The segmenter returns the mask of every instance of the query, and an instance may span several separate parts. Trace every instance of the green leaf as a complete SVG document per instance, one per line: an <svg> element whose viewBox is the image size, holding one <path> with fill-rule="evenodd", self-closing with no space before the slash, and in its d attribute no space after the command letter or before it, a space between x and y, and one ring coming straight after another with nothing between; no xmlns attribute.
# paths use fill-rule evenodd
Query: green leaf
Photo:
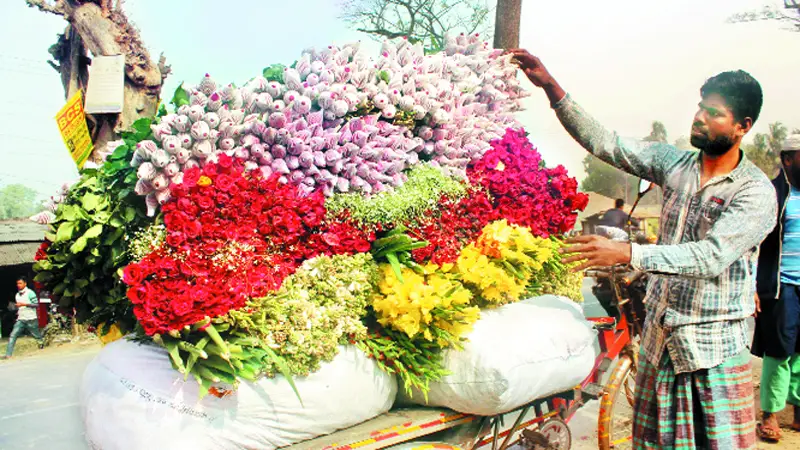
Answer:
<svg viewBox="0 0 800 450"><path fill-rule="evenodd" d="M388 84L389 82L390 84L390 78L388 72L383 70L378 73L378 77L381 81L382 80Z"/></svg>
<svg viewBox="0 0 800 450"><path fill-rule="evenodd" d="M74 205L63 204L59 209L59 213L62 219L68 221L72 221L76 219L76 211Z"/></svg>
<svg viewBox="0 0 800 450"><path fill-rule="evenodd" d="M67 285L66 283L62 281L62 282L55 286L53 290L53 294L56 295L62 295L66 289Z"/></svg>
<svg viewBox="0 0 800 450"><path fill-rule="evenodd" d="M281 64L274 64L264 69L263 70L263 76L269 81L275 81L283 83L283 75L285 66Z"/></svg>
<svg viewBox="0 0 800 450"><path fill-rule="evenodd" d="M108 158L108 160L116 160L125 159L129 152L129 148L127 144L122 144L116 148L112 154Z"/></svg>
<svg viewBox="0 0 800 450"><path fill-rule="evenodd" d="M102 234L103 229L103 225L101 224L96 224L87 230L82 237L87 239L91 239L96 238Z"/></svg>
<svg viewBox="0 0 800 450"><path fill-rule="evenodd" d="M132 222L136 217L136 209L132 207L126 207L124 213L124 217L126 222Z"/></svg>
<svg viewBox="0 0 800 450"><path fill-rule="evenodd" d="M163 103L158 107L157 117L162 117L168 114L166 107Z"/></svg>
<svg viewBox="0 0 800 450"><path fill-rule="evenodd" d="M84 195L81 203L83 208L88 211L92 211L96 209L100 203L101 198L99 195L88 193Z"/></svg>
<svg viewBox="0 0 800 450"><path fill-rule="evenodd" d="M85 248L88 242L88 239L84 236L83 236L79 238L70 246L70 252L74 254L76 254L82 252Z"/></svg>
<svg viewBox="0 0 800 450"><path fill-rule="evenodd" d="M189 98L187 91L183 89L183 83L181 83L176 89L172 98L171 103L177 108L190 103Z"/></svg>
<svg viewBox="0 0 800 450"><path fill-rule="evenodd" d="M75 228L75 222L63 222L59 227L56 236L55 242L62 242L70 240L72 238Z"/></svg>
<svg viewBox="0 0 800 450"><path fill-rule="evenodd" d="M47 272L40 272L34 277L34 281L41 283L45 283L53 279L54 277L53 273ZM41 269L44 270L49 270L47 269Z"/></svg>
<svg viewBox="0 0 800 450"><path fill-rule="evenodd" d="M138 140L143 140L149 135L151 130L152 120L148 118L140 118L133 123L132 127L135 131L135 138ZM187 98L187 105L188 103L188 96Z"/></svg>
<svg viewBox="0 0 800 450"><path fill-rule="evenodd" d="M110 217L109 221L109 225L115 228L117 228L122 227L125 223L121 217L117 214L115 214Z"/></svg>
<svg viewBox="0 0 800 450"><path fill-rule="evenodd" d="M266 351L269 357L278 368L281 373L286 379L289 384L300 402L301 406L305 407L304 406L302 399L296 386L293 379L292 374L286 362L269 347L266 345L262 345L262 349Z"/></svg>
<svg viewBox="0 0 800 450"><path fill-rule="evenodd" d="M89 286L90 282L88 280L84 279L79 279L75 281L75 284L78 288L83 289Z"/></svg>
<svg viewBox="0 0 800 450"><path fill-rule="evenodd" d="M103 224L109 223L108 222L111 216L111 212L107 210L101 210L93 215L92 218L94 221Z"/></svg>
<svg viewBox="0 0 800 450"><path fill-rule="evenodd" d="M124 181L126 184L133 185L137 182L138 178L137 174L136 172L132 170L125 176Z"/></svg>
<svg viewBox="0 0 800 450"><path fill-rule="evenodd" d="M103 241L103 245L110 245L116 241L121 238L124 233L124 229L120 227L115 229L110 233L106 235ZM113 222L113 217L112 220Z"/></svg>
<svg viewBox="0 0 800 450"><path fill-rule="evenodd" d="M395 253L388 253L386 257L399 281L404 284L404 280L402 274L402 267Z"/></svg>

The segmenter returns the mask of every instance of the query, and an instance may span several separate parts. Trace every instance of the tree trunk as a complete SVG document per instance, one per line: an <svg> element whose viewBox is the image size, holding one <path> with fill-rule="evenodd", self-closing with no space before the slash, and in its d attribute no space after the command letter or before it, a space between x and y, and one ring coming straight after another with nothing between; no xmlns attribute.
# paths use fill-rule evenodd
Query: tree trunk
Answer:
<svg viewBox="0 0 800 450"><path fill-rule="evenodd" d="M128 21L119 4L112 8L110 0L53 0L26 0L28 5L49 13L63 16L68 23L67 29L50 51L57 63L49 63L61 73L66 99L80 90L85 94L89 77L88 70L91 61L87 55L87 51L94 56L125 55L124 102L122 113L112 114L88 115L87 120L95 149L91 159L97 163L97 150L103 151L109 141L117 139L119 133L130 128L131 124L140 118L153 116L157 113L162 85L170 71L162 55L157 64L153 63L137 31Z"/></svg>
<svg viewBox="0 0 800 450"><path fill-rule="evenodd" d="M498 0L496 10L495 30L494 35L494 48L507 49L519 47L521 8L522 0Z"/></svg>

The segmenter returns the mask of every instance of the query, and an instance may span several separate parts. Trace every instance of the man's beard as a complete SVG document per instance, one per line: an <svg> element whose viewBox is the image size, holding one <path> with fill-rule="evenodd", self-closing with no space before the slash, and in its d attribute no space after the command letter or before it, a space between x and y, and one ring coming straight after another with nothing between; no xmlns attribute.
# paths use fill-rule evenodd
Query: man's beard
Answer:
<svg viewBox="0 0 800 450"><path fill-rule="evenodd" d="M728 152L733 146L733 140L727 136L720 136L713 140L711 140L706 136L692 135L690 139L691 145L709 156L720 156Z"/></svg>

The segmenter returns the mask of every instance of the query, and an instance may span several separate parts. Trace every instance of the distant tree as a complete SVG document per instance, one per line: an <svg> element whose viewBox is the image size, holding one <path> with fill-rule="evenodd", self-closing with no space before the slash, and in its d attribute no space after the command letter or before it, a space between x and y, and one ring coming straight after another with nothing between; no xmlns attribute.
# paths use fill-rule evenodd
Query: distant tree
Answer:
<svg viewBox="0 0 800 450"><path fill-rule="evenodd" d="M651 127L651 131L650 135L644 138L645 141L667 143L667 133L665 125L659 121L653 121Z"/></svg>
<svg viewBox="0 0 800 450"><path fill-rule="evenodd" d="M623 198L628 202L635 198L637 193L638 178L621 171L591 155L587 155L583 161L586 176L581 183L581 190L588 192L595 192L611 198ZM651 127L651 133L642 139L645 141L666 143L668 135L666 128L661 121L653 121ZM650 194L642 200L642 204L657 204L661 196L659 191L654 194Z"/></svg>
<svg viewBox="0 0 800 450"><path fill-rule="evenodd" d="M780 122L769 123L769 133L757 133L754 137L753 143L744 145L743 150L747 157L751 161L763 171L767 176L771 178L777 175L779 167L779 156L781 147L784 140L788 135L788 128Z"/></svg>
<svg viewBox="0 0 800 450"><path fill-rule="evenodd" d="M784 0L784 8L779 8L769 5L764 7L759 11L750 11L735 14L728 18L728 23L741 23L746 22L761 21L765 20L782 22L788 25L788 29L796 32L800 32L800 3L796 0Z"/></svg>
<svg viewBox="0 0 800 450"><path fill-rule="evenodd" d="M341 0L342 11L341 18L357 30L368 34L379 40L406 37L413 43L421 42L428 51L439 51L445 46L445 35L464 32L470 34L478 32L484 33L489 31L490 9L485 0Z"/></svg>
<svg viewBox="0 0 800 450"><path fill-rule="evenodd" d="M30 217L41 209L40 203L37 200L38 195L37 191L21 184L11 184L0 189L0 220Z"/></svg>

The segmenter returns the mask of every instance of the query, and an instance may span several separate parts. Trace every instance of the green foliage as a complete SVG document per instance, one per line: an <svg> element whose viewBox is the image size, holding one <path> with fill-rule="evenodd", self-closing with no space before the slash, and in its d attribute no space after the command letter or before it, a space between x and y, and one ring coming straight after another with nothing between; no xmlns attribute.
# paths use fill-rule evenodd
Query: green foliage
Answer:
<svg viewBox="0 0 800 450"><path fill-rule="evenodd" d="M127 236L148 225L151 221L146 215L144 199L133 191L137 180L136 171L129 163L138 142L150 137L150 119L141 119L133 125L135 131L121 135L125 143L116 149L100 169L83 171L81 179L71 188L64 203L59 206L47 237L51 244L47 251L47 258L36 263L34 269L37 273L35 280L46 285L58 299L61 306L76 308L78 321L95 325L117 323L123 332L131 330L136 322L126 295L126 287L121 281L119 273L130 261L126 240Z"/></svg>
<svg viewBox="0 0 800 450"><path fill-rule="evenodd" d="M189 105L190 101L188 93L183 87L183 83L181 83L176 89L174 93L173 97L170 103L173 105L176 110L180 107L184 105Z"/></svg>
<svg viewBox="0 0 800 450"><path fill-rule="evenodd" d="M3 187L0 191L0 220L20 218L26 218L41 210L41 208L37 201L38 193L34 190L21 184L11 184Z"/></svg>
<svg viewBox="0 0 800 450"><path fill-rule="evenodd" d="M426 241L421 241L406 234L407 227L400 225L372 243L371 253L376 261L381 262L385 261L389 263L398 279L401 283L404 282L402 274L402 268L407 267L412 269L421 271L418 264L412 260L411 251L428 246L430 244Z"/></svg>
<svg viewBox="0 0 800 450"><path fill-rule="evenodd" d="M283 81L283 75L285 66L281 64L274 64L264 69L263 70L263 76L269 81L276 81L282 83Z"/></svg>
<svg viewBox="0 0 800 450"><path fill-rule="evenodd" d="M438 169L427 164L421 164L408 171L408 181L394 191L388 191L367 197L357 193L337 194L327 200L325 205L330 216L334 217L347 211L357 221L367 225L413 223L420 219L425 212L438 204L440 197L459 198L467 194L467 185L461 181L445 175Z"/></svg>

